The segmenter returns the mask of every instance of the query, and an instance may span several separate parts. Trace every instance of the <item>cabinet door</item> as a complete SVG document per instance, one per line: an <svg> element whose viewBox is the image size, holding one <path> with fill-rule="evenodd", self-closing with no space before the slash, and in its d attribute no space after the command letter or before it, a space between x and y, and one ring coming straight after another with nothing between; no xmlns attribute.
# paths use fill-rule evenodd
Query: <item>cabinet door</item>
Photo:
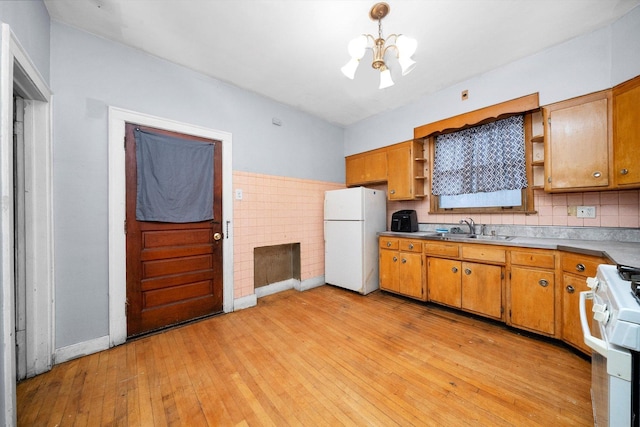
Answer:
<svg viewBox="0 0 640 427"><path fill-rule="evenodd" d="M461 265L460 261L451 260L436 258L428 258L428 266L427 270L428 280L428 293L430 301L437 302L461 309Z"/></svg>
<svg viewBox="0 0 640 427"><path fill-rule="evenodd" d="M400 292L399 279L399 254L397 251L385 250L380 250L379 280L381 289L396 292Z"/></svg>
<svg viewBox="0 0 640 427"><path fill-rule="evenodd" d="M609 151L610 129L609 125L610 99L611 91L605 91L551 105L544 108L546 118L545 123L547 134L545 169L546 174L545 191L565 191L571 189L603 188L609 186Z"/></svg>
<svg viewBox="0 0 640 427"><path fill-rule="evenodd" d="M423 288L423 281L422 254L416 253L400 252L399 285L401 294L412 297L421 299L424 297Z"/></svg>
<svg viewBox="0 0 640 427"><path fill-rule="evenodd" d="M414 198L412 183L412 175L413 169L411 163L412 159L411 154L411 147L408 143L391 149L387 153L387 158L388 194L389 200L404 200Z"/></svg>
<svg viewBox="0 0 640 427"><path fill-rule="evenodd" d="M345 159L346 179L346 186L354 186L363 183L365 180L365 159L362 155L358 157L348 157Z"/></svg>
<svg viewBox="0 0 640 427"><path fill-rule="evenodd" d="M588 289L586 282L585 277L581 276L566 274L563 275L562 310L562 339L568 343L590 355L591 350L584 342L582 330L580 322L579 305L579 293ZM586 300L586 309L588 316L592 311L593 304L592 300Z"/></svg>
<svg viewBox="0 0 640 427"><path fill-rule="evenodd" d="M512 266L510 284L510 323L515 326L550 335L555 335L555 324L554 271L523 267Z"/></svg>
<svg viewBox="0 0 640 427"><path fill-rule="evenodd" d="M462 281L461 285L462 299L462 308L497 319L501 319L502 315L502 267L498 266L466 262L462 262Z"/></svg>
<svg viewBox="0 0 640 427"><path fill-rule="evenodd" d="M386 150L381 149L373 151L346 157L345 160L346 182L346 186L354 186L373 183L383 182L387 180L387 163Z"/></svg>
<svg viewBox="0 0 640 427"><path fill-rule="evenodd" d="M617 185L623 188L640 187L640 151L638 147L640 139L640 76L613 88L613 117L614 127L613 131L614 169L614 175Z"/></svg>

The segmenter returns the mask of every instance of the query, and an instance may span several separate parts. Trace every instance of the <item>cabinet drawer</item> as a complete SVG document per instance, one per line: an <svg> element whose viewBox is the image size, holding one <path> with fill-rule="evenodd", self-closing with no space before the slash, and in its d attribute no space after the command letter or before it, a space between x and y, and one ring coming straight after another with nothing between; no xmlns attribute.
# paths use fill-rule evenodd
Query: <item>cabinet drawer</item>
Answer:
<svg viewBox="0 0 640 427"><path fill-rule="evenodd" d="M416 252L421 253L422 251L422 245L420 241L414 240L410 240L400 239L399 242L399 249L403 251Z"/></svg>
<svg viewBox="0 0 640 427"><path fill-rule="evenodd" d="M479 260L485 262L490 262L505 263L506 259L506 250L493 247L478 245L469 245L467 246L462 246L462 257L465 259L470 259Z"/></svg>
<svg viewBox="0 0 640 427"><path fill-rule="evenodd" d="M597 265L608 262L603 258L583 255L564 254L562 258L562 267L565 272L582 275L586 277L594 277L596 274Z"/></svg>
<svg viewBox="0 0 640 427"><path fill-rule="evenodd" d="M429 242L424 244L424 250L426 254L431 255L441 256L455 258L459 257L459 245L454 243Z"/></svg>
<svg viewBox="0 0 640 427"><path fill-rule="evenodd" d="M516 265L531 266L543 268L553 269L555 265L555 255L550 252L517 251L510 251L511 257L511 263Z"/></svg>
<svg viewBox="0 0 640 427"><path fill-rule="evenodd" d="M398 239L396 238L392 238L380 237L379 241L379 245L381 249L390 249L397 250L399 246Z"/></svg>

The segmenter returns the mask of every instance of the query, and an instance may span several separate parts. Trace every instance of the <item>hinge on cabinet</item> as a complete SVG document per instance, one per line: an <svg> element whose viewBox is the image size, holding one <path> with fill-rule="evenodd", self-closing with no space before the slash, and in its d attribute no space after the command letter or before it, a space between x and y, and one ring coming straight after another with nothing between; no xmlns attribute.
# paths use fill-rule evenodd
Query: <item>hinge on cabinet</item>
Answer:
<svg viewBox="0 0 640 427"><path fill-rule="evenodd" d="M504 274L502 271L501 275L501 279L502 279L506 278L504 276Z"/></svg>
<svg viewBox="0 0 640 427"><path fill-rule="evenodd" d="M124 223L124 233L126 236L127 232L127 222L125 218Z"/></svg>

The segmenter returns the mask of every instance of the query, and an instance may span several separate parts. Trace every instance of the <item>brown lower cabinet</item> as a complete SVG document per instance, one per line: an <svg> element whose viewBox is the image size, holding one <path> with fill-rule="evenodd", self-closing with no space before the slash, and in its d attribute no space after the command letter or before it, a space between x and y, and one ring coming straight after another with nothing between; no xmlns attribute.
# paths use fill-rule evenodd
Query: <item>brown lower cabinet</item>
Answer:
<svg viewBox="0 0 640 427"><path fill-rule="evenodd" d="M513 327L560 339L586 354L591 354L583 341L579 313L579 292L587 289L586 278L595 276L597 265L609 262L605 258L561 251L477 244L467 244L380 236L380 286L382 290L459 309L504 322Z"/></svg>
<svg viewBox="0 0 640 427"><path fill-rule="evenodd" d="M473 312L485 316L501 320L502 312L502 267L470 262L427 257L428 297L430 301L439 303Z"/></svg>
<svg viewBox="0 0 640 427"><path fill-rule="evenodd" d="M585 353L591 353L591 351L584 342L580 323L579 306L579 296L581 291L589 290L586 284L586 278L596 276L597 265L609 263L605 258L580 254L569 254L567 253L562 255L562 276L563 280L562 301L562 340ZM586 307L587 313L591 313L592 307L592 300L586 300Z"/></svg>
<svg viewBox="0 0 640 427"><path fill-rule="evenodd" d="M423 300L425 299L424 275L422 248L422 243L418 240L391 238L385 238L381 237L379 241L379 257L380 261L379 270L379 279L380 289Z"/></svg>

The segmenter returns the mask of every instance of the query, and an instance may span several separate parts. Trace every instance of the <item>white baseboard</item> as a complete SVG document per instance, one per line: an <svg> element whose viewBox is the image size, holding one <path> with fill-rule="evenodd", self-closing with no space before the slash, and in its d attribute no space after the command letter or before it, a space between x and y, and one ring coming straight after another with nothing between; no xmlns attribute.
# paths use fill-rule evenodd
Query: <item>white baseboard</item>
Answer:
<svg viewBox="0 0 640 427"><path fill-rule="evenodd" d="M295 287L299 291L304 291L317 287L321 286L325 284L325 278L323 274L322 276L318 276L313 278L304 280L300 282L299 283L299 287Z"/></svg>
<svg viewBox="0 0 640 427"><path fill-rule="evenodd" d="M54 364L62 363L73 359L91 354L108 349L109 348L110 340L109 336L105 336L64 347L54 350Z"/></svg>
<svg viewBox="0 0 640 427"><path fill-rule="evenodd" d="M257 305L257 298L256 294L250 294L252 295L245 296L240 298L234 299L234 302L233 307L234 311L249 308Z"/></svg>

